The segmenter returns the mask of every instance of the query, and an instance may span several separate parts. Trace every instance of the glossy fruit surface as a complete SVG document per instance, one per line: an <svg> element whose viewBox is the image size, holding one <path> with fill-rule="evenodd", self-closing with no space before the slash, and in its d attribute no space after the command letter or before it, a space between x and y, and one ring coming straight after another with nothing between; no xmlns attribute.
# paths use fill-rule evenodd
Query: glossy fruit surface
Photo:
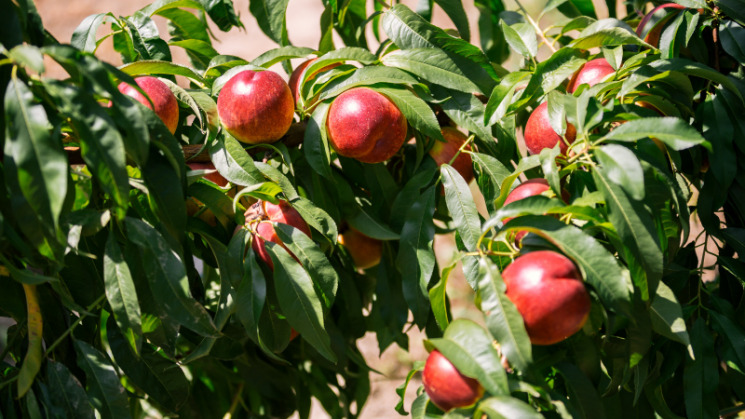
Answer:
<svg viewBox="0 0 745 419"><path fill-rule="evenodd" d="M531 114L525 126L524 137L526 147L531 154L539 154L545 148L553 148L558 142L561 154L565 154L568 147L567 143L571 144L576 139L576 128L571 124L567 123L565 135L566 141L558 134L554 130L549 121L548 108L548 102L542 102Z"/></svg>
<svg viewBox="0 0 745 419"><path fill-rule="evenodd" d="M637 27L636 32L639 37L643 37L644 41L655 47L659 47L659 41L663 30L667 24L677 15L678 11L686 9L686 7L675 3L666 3L657 6L651 11L644 16ZM673 9L673 12L668 13L665 15L650 28L647 28L648 24L655 14L661 11L665 11L668 9ZM646 35L642 36L646 29Z"/></svg>
<svg viewBox="0 0 745 419"><path fill-rule="evenodd" d="M204 171L205 173L202 177L207 180L212 182L221 187L227 186L228 182L216 169L213 163L209 162L189 162L187 164L190 170L199 171Z"/></svg>
<svg viewBox="0 0 745 419"><path fill-rule="evenodd" d="M510 192L505 200L504 205L505 206L515 201L532 196L539 195L549 190L550 188L546 179L540 178L535 178L526 181L517 186ZM520 243L528 232L524 230L516 232L515 239L515 243ZM513 217L508 217L503 219L503 223L509 222Z"/></svg>
<svg viewBox="0 0 745 419"><path fill-rule="evenodd" d="M367 269L379 264L382 254L382 241L370 237L349 226L344 232L339 235L338 242L346 248L350 255L355 266L360 269Z"/></svg>
<svg viewBox="0 0 745 419"><path fill-rule="evenodd" d="M265 201L258 201L246 211L246 221L253 233L252 247L261 261L265 263L273 270L273 262L265 246L265 241L276 243L287 249L283 242L277 235L272 222L276 222L286 224L294 227L300 230L308 236L312 234L308 225L297 211L286 201L280 200L278 205Z"/></svg>
<svg viewBox="0 0 745 419"><path fill-rule="evenodd" d="M344 92L335 99L330 107L327 119L327 128L330 143L339 155L356 159L366 163L377 163L385 161L397 153L406 140L407 130L407 121L395 104L383 95L369 88L362 87L348 90Z"/></svg>
<svg viewBox="0 0 745 419"><path fill-rule="evenodd" d="M251 144L272 143L278 140L287 133L293 121L294 115L294 100L287 84L278 74L268 70L262 71L245 70L233 76L224 86L218 95L217 106L219 119L226 130L233 136L240 141Z"/></svg>
<svg viewBox="0 0 745 419"><path fill-rule="evenodd" d="M435 141L433 147L427 152L435 161L438 166L450 162L459 151L461 147L467 140L467 136L453 127L443 127L442 134L446 141ZM474 177L473 166L470 154L464 152L472 150L469 144L464 149L452 163L452 165L464 179L468 184Z"/></svg>
<svg viewBox="0 0 745 419"><path fill-rule="evenodd" d="M469 406L473 404L484 395L484 389L476 379L468 377L460 373L456 368L442 353L435 349L428 355L422 374L422 383L427 394L435 405L446 412L454 408Z"/></svg>
<svg viewBox="0 0 745 419"><path fill-rule="evenodd" d="M605 58L598 58L586 62L571 78L567 87L567 92L574 93L580 85L585 84L591 87L603 80L606 77L611 74L615 73L615 71Z"/></svg>
<svg viewBox="0 0 745 419"><path fill-rule="evenodd" d="M559 253L547 250L533 252L520 256L504 269L502 274L506 287L506 294L523 317L526 329L532 343L538 345L549 345L561 342L581 329L589 315L591 305L589 296L578 269L570 259Z"/></svg>
<svg viewBox="0 0 745 419"><path fill-rule="evenodd" d="M122 93L135 99L155 112L161 119L171 133L175 132L178 125L179 115L179 109L177 100L175 96L165 83L156 77L148 76L134 78L137 85L146 93L148 97L146 97L136 89L130 85L123 82L118 85L118 90Z"/></svg>

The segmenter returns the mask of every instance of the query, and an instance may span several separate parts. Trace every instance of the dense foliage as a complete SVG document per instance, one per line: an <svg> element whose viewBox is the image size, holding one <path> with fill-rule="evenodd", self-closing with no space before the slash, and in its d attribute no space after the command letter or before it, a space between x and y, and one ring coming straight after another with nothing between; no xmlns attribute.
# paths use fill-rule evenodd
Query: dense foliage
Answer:
<svg viewBox="0 0 745 419"><path fill-rule="evenodd" d="M416 12L404 5L362 0L325 1L318 47L290 46L285 16L289 0L251 0L249 8L263 31L280 46L250 61L216 52L208 21L224 32L242 26L230 0L160 0L126 17L101 12L82 21L68 44L48 34L32 1L1 2L0 79L3 101L0 212L0 315L13 319L0 356L0 417L257 417L308 416L312 397L334 418L359 416L369 393L371 371L356 344L366 332L375 332L381 351L392 345L408 348L407 330L415 326L427 332L427 348L436 349L485 390L477 404L448 412L447 417L712 417L737 415L745 400L745 150L745 7L741 0L682 0L643 19L650 5L642 1L623 3L624 17L617 19L616 2L606 1L611 17L601 19L589 0L550 0L539 16L507 10L501 0L478 1L478 46L460 0L421 1ZM550 346L532 345L519 312L507 296L501 273L519 254L541 249L557 250L576 263L592 300L589 318L577 334ZM301 78L294 125L278 143L246 146L221 128L216 101L229 78L246 69L292 72L291 63L315 57ZM388 97L406 117L411 139L386 163L369 164L338 155L328 142L325 119L332 101L344 91L364 85ZM274 225L285 246L269 245L273 269L256 256L252 226L243 216L257 200L276 202L288 202L310 226L311 238L287 224ZM142 75L158 75L177 97L181 115L173 134L151 110L119 92L118 84ZM571 125L577 137L563 154L558 146L527 154L520 135L531 111L546 100L551 129L564 136ZM466 131L476 180L470 186L450 164L437 165L427 152L442 138L443 125ZM459 262L484 322L452 318L446 283ZM380 264L358 270L337 235L350 228L383 242ZM590 59L604 58L614 71L598 83L567 92L568 79ZM460 254L450 266L438 266L432 246L435 234L455 234ZM389 407L417 418L443 415L422 390L416 400ZM543 177L549 191L505 205L508 193L522 181ZM111 41L125 64L117 68L95 57L98 45ZM189 169L192 162L210 162L229 183L223 187L205 179L212 171ZM457 30L444 30L430 23L435 2L448 16ZM60 64L70 77L60 80L45 77L45 58ZM186 50L190 63L172 63L175 48ZM159 34L154 17L168 20L168 34ZM479 213L473 194L482 194L486 209ZM558 23L541 29L543 15ZM424 364L421 359L400 390Z"/></svg>

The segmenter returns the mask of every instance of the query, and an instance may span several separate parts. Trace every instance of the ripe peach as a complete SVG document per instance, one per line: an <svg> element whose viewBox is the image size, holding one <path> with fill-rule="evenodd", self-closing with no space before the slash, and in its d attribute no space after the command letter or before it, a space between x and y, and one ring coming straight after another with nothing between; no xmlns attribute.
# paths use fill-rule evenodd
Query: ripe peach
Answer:
<svg viewBox="0 0 745 419"><path fill-rule="evenodd" d="M566 90L570 93L574 93L580 85L585 84L589 85L591 87L603 80L607 75L615 73L615 71L605 58L597 58L587 62L576 72L574 74L570 80Z"/></svg>
<svg viewBox="0 0 745 419"><path fill-rule="evenodd" d="M428 153L435 161L438 166L450 162L466 141L468 137L454 127L443 127L441 131L445 141L436 141ZM453 168L469 183L474 177L473 166L471 156L464 151L471 151L470 145L465 147L452 164Z"/></svg>
<svg viewBox="0 0 745 419"><path fill-rule="evenodd" d="M465 376L438 350L433 350L427 358L422 375L422 382L425 390L431 401L442 410L446 412L454 408L469 406L473 404L483 396L484 388L476 379Z"/></svg>
<svg viewBox="0 0 745 419"><path fill-rule="evenodd" d="M241 142L252 144L271 143L275 142L285 135L293 122L294 114L294 101L288 85L278 74L268 70L262 71L245 70L233 76L224 86L219 94L217 102L218 115L222 124L228 132Z"/></svg>
<svg viewBox="0 0 745 419"><path fill-rule="evenodd" d="M545 148L552 148L558 143L562 154L566 153L568 147L567 143L571 144L576 138L576 128L571 124L567 123L565 135L566 141L558 134L554 130L549 121L547 102L542 102L531 114L525 126L524 137L526 147L531 154L538 154Z"/></svg>
<svg viewBox="0 0 745 419"><path fill-rule="evenodd" d="M288 83L290 89L292 93L294 99L297 104L299 99L300 89L299 83L304 72L307 67L318 59L314 58L305 61L296 67L291 74ZM311 74L306 77L306 82L312 80L318 73L329 70L340 65L340 63L335 63L328 66L326 66L312 74Z"/></svg>
<svg viewBox="0 0 745 419"><path fill-rule="evenodd" d="M338 242L346 248L350 255L355 266L360 269L367 269L379 264L382 254L382 242L366 235L349 226L345 231L338 236Z"/></svg>
<svg viewBox="0 0 745 419"><path fill-rule="evenodd" d="M246 211L246 222L253 231L252 247L259 259L273 269L273 262L265 246L265 240L278 244L287 249L283 242L277 235L273 225L272 221L289 225L298 229L310 237L312 234L308 225L297 211L286 201L280 200L279 204L275 204L265 201L258 201Z"/></svg>
<svg viewBox="0 0 745 419"><path fill-rule="evenodd" d="M406 140L407 128L407 121L399 109L387 97L367 87L359 87L345 91L332 102L327 116L327 129L330 143L339 155L356 159L366 163L377 163L385 161L397 153Z"/></svg>
<svg viewBox="0 0 745 419"><path fill-rule="evenodd" d="M122 82L118 85L118 90L122 93L135 99L155 112L161 119L172 134L177 130L179 116L179 108L177 100L173 93L164 82L155 77L149 76L135 77L136 84L148 95L145 96L129 84Z"/></svg>
<svg viewBox="0 0 745 419"><path fill-rule="evenodd" d="M576 266L569 258L556 252L547 250L528 253L517 258L505 268L502 274L506 287L506 295L514 304L524 319L525 327L532 343L538 345L551 345L564 340L581 329L588 318L591 304L590 298Z"/></svg>

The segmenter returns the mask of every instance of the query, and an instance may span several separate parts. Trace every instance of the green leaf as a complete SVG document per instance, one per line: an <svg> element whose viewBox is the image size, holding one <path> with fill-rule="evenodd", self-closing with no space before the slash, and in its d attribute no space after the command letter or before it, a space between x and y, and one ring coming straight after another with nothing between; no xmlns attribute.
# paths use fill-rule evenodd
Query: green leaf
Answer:
<svg viewBox="0 0 745 419"><path fill-rule="evenodd" d="M313 113L307 124L304 136L302 150L306 159L313 170L328 180L334 179L330 167L330 155L326 127L326 117L330 104L326 102L321 102L316 108Z"/></svg>
<svg viewBox="0 0 745 419"><path fill-rule="evenodd" d="M605 305L625 315L630 315L631 285L628 272L620 266L616 258L598 241L575 226L565 224L553 217L528 215L512 219L504 226L504 230L525 230L542 236L558 247L560 251L573 260L578 266L583 275L584 280L594 288Z"/></svg>
<svg viewBox="0 0 745 419"><path fill-rule="evenodd" d="M287 46L284 46L266 51L251 61L251 64L262 67L269 68L275 64L284 61L294 58L299 58L306 57L315 52L313 49L305 47Z"/></svg>
<svg viewBox="0 0 745 419"><path fill-rule="evenodd" d="M476 207L475 201L468 185L461 175L451 166L447 164L443 164L440 168L445 195L446 203L454 224L467 250L471 252L476 251L478 242L481 235L481 226L480 217Z"/></svg>
<svg viewBox="0 0 745 419"><path fill-rule="evenodd" d="M485 108L483 104L475 95L469 93L465 93L434 85L430 87L435 98L439 102L442 109L457 125L473 133L487 143L493 143L494 139L490 128L484 125L484 114Z"/></svg>
<svg viewBox="0 0 745 419"><path fill-rule="evenodd" d="M401 415L405 415L409 414L405 411L404 404L404 397L406 393L406 389L411 381L411 380L416 373L420 372L421 368L416 369L416 367L410 371L407 375L406 379L402 385L396 388L396 392L399 396L400 400L397 404L395 410Z"/></svg>
<svg viewBox="0 0 745 419"><path fill-rule="evenodd" d="M512 49L524 57L529 58L535 57L537 53L538 45L536 34L532 26L526 22L523 16L516 12L510 11L505 11L500 14L500 25L506 40Z"/></svg>
<svg viewBox="0 0 745 419"><path fill-rule="evenodd" d="M503 181L511 174L508 168L493 156L487 154L471 152L472 161L480 168L481 173L489 178L496 189L496 194L500 194L499 190Z"/></svg>
<svg viewBox="0 0 745 419"><path fill-rule="evenodd" d="M288 44L287 38L286 15L289 0L249 0L249 10L256 20L262 32L275 42L283 46Z"/></svg>
<svg viewBox="0 0 745 419"><path fill-rule="evenodd" d="M425 136L436 139L442 139L442 135L439 124L433 111L424 101L409 90L392 86L390 87L376 87L375 90L389 98L398 108L402 113L410 125Z"/></svg>
<svg viewBox="0 0 745 419"><path fill-rule="evenodd" d="M232 0L199 0L203 5L209 16L222 31L227 31L233 27L244 28L244 26L235 12Z"/></svg>
<svg viewBox="0 0 745 419"><path fill-rule="evenodd" d="M467 41L470 41L471 35L470 33L469 22L462 2L457 0L434 0L434 2L442 8L455 25L458 32L461 38Z"/></svg>
<svg viewBox="0 0 745 419"><path fill-rule="evenodd" d="M192 60L193 63L201 68L206 68L209 64L212 58L220 54L212 47L211 43L196 39L185 39L187 40L171 41L168 45L172 47L179 47L184 49Z"/></svg>
<svg viewBox="0 0 745 419"><path fill-rule="evenodd" d="M253 160L235 138L226 133L221 138L213 139L209 145L209 151L211 160L220 174L232 183L244 186L249 186L265 182L266 180L259 170L257 169Z"/></svg>
<svg viewBox="0 0 745 419"><path fill-rule="evenodd" d="M307 271L313 282L320 290L326 307L331 308L335 299L339 283L339 277L323 252L313 240L300 230L286 224L280 223L273 223L277 235L280 239L287 247L291 253L295 255L302 265Z"/></svg>
<svg viewBox="0 0 745 419"><path fill-rule="evenodd" d="M113 13L100 13L88 16L84 19L81 22L74 31L71 38L71 45L80 50L93 53L97 50L98 44L96 37L97 31L101 24L107 21L115 20Z"/></svg>
<svg viewBox="0 0 745 419"><path fill-rule="evenodd" d="M412 49L399 50L385 55L381 60L386 66L403 69L430 83L433 83L466 93L481 92L480 88L475 84L469 78L445 52L439 49L433 48L416 48Z"/></svg>
<svg viewBox="0 0 745 419"><path fill-rule="evenodd" d="M107 239L103 261L104 275L104 282L107 299L111 307L114 319L129 343L137 354L140 349L142 332L140 307L131 273L115 237L112 231Z"/></svg>
<svg viewBox="0 0 745 419"><path fill-rule="evenodd" d="M303 267L285 250L280 246L267 240L265 243L271 255L274 266L274 272L275 288L280 308L292 327L325 358L332 362L336 362L337 358L331 347L330 338L327 331L325 330L322 303L315 292L312 279Z"/></svg>
<svg viewBox="0 0 745 419"><path fill-rule="evenodd" d="M22 67L26 67L38 73L44 73L45 70L43 54L39 48L27 44L23 44L15 47L5 53L10 59Z"/></svg>
<svg viewBox="0 0 745 419"><path fill-rule="evenodd" d="M450 322L449 317L449 305L447 293L447 285L450 274L456 265L455 261L443 269L439 281L429 289L429 298L433 314L437 323L441 330L445 330L448 326Z"/></svg>
<svg viewBox="0 0 745 419"><path fill-rule="evenodd" d="M49 391L49 396L54 406L62 411L63 417L72 417L84 419L95 419L95 413L89 402L87 395L81 384L78 380L63 363L47 359L46 374Z"/></svg>
<svg viewBox="0 0 745 419"><path fill-rule="evenodd" d="M572 406L580 413L580 417L585 418L605 418L603 405L593 384L583 371L575 365L568 362L562 362L554 366L564 379L568 388L570 406Z"/></svg>
<svg viewBox="0 0 745 419"><path fill-rule="evenodd" d="M700 144L710 149L710 145L697 130L689 125L684 121L678 118L672 117L648 117L629 121L616 128L603 137L603 140L632 141L650 137L658 139L674 150L683 150Z"/></svg>
<svg viewBox="0 0 745 419"><path fill-rule="evenodd" d="M171 235L180 241L184 236L187 218L185 200L183 193L181 178L179 174L180 169L184 166L184 162L174 165L162 151L152 147L147 163L141 169L142 177L148 189L150 199L155 205L155 211L161 221ZM180 159L182 155L178 153L175 157ZM154 141L153 146L157 145Z"/></svg>
<svg viewBox="0 0 745 419"><path fill-rule="evenodd" d="M141 220L132 218L125 218L125 224L129 238L139 247L144 270L148 277L153 294L158 296L158 302L171 319L205 337L219 337L220 335L206 309L189 295L188 281L184 264L178 254L173 251L160 233L155 229Z"/></svg>
<svg viewBox="0 0 745 419"><path fill-rule="evenodd" d="M188 400L190 384L181 368L174 361L165 358L150 344L144 344L140 355L136 354L119 329L109 318L107 336L111 351L118 367L124 372L130 382L144 391L148 397L170 412L175 412Z"/></svg>
<svg viewBox="0 0 745 419"><path fill-rule="evenodd" d="M493 395L506 395L510 393L506 372L502 366L499 353L493 344L493 338L484 328L473 321L468 319L455 319L445 331L443 338L428 340L431 344L439 350L462 374L477 379L484 387L486 391Z"/></svg>
<svg viewBox="0 0 745 419"><path fill-rule="evenodd" d="M338 228L335 221L328 213L308 199L303 197L298 197L290 201L292 205L300 214L305 221L312 227L323 234L331 243L336 243L338 232Z"/></svg>
<svg viewBox="0 0 745 419"><path fill-rule="evenodd" d="M157 60L142 60L124 65L118 68L125 73L133 76L146 75L153 75L157 74L162 75L174 75L183 76L187 78L203 84L204 79L191 68L178 64L167 61Z"/></svg>
<svg viewBox="0 0 745 419"><path fill-rule="evenodd" d="M167 42L160 37L157 27L152 19L141 12L137 12L133 15L122 19L126 24L126 28L131 37L132 42L136 56L136 60L154 60L171 61L171 54Z"/></svg>
<svg viewBox="0 0 745 419"><path fill-rule="evenodd" d="M514 367L525 374L532 363L532 347L522 317L514 305L505 294L505 285L501 275L492 262L483 257L479 259L479 278L477 292L481 302L481 311L485 314L487 327L500 346L502 352Z"/></svg>
<svg viewBox="0 0 745 419"><path fill-rule="evenodd" d="M718 332L720 337L728 342L734 353L738 362L738 367L742 370L745 366L745 332L741 326L732 318L712 310L710 311L713 328Z"/></svg>
<svg viewBox="0 0 745 419"><path fill-rule="evenodd" d="M486 417L496 419L508 419L512 418L531 419L540 419L544 417L539 413L530 405L519 399L508 396L494 396L481 400L478 404L474 416L479 417L486 415Z"/></svg>
<svg viewBox="0 0 745 419"><path fill-rule="evenodd" d="M633 32L623 28L617 27L607 28L596 30L591 27L583 31L580 36L568 44L569 47L580 49L588 49L600 47L610 47L622 45L638 45L647 48L654 48L640 38Z"/></svg>
<svg viewBox="0 0 745 419"><path fill-rule="evenodd" d="M253 251L249 251L243 263L243 274L240 282L235 289L235 294L236 314L246 330L249 336L255 343L259 343L258 332L259 320L266 300L267 288L266 279L257 261ZM241 256L244 252L244 246L240 246ZM233 257L239 256L232 253Z"/></svg>
<svg viewBox="0 0 745 419"><path fill-rule="evenodd" d="M651 323L654 331L672 340L679 342L687 347L690 357L694 357L693 351L683 315L682 309L673 291L664 282L660 282L657 289L657 293L652 301L650 308Z"/></svg>
<svg viewBox="0 0 745 419"><path fill-rule="evenodd" d="M745 25L745 12L743 8L745 6L745 2L742 0L717 0L713 3L719 6L724 13L725 14L730 17L741 25Z"/></svg>
<svg viewBox="0 0 745 419"><path fill-rule="evenodd" d="M399 251L395 262L402 276L403 284L403 294L414 316L414 321L421 325L425 324L428 313L428 288L436 263L433 245L435 230L433 219L435 208L435 186L429 186L406 212L400 240Z"/></svg>
<svg viewBox="0 0 745 419"><path fill-rule="evenodd" d="M74 345L77 356L77 363L86 375L86 388L90 402L102 416L102 418L109 419L130 418L128 398L126 393L120 382L115 369L105 355L89 344L75 338Z"/></svg>
<svg viewBox="0 0 745 419"><path fill-rule="evenodd" d="M60 104L60 112L71 120L70 122L80 141L81 154L88 168L101 187L113 201L114 208L113 212L117 219L125 217L129 192L128 176L126 170L126 155L123 139L115 124L107 113L94 98L81 89L75 86L56 81L49 81L46 85L48 91Z"/></svg>
<svg viewBox="0 0 745 419"><path fill-rule="evenodd" d="M346 216L346 220L352 227L369 237L380 240L400 240L400 235L392 230L392 228L373 216L363 207L358 207L358 209Z"/></svg>
<svg viewBox="0 0 745 419"><path fill-rule="evenodd" d="M647 301L651 295L655 292L657 284L662 276L663 266L663 256L657 237L653 219L643 202L631 199L621 187L611 181L605 169L601 167L593 172L593 177L598 188L602 192L609 210L609 220L615 228L623 242L633 254L634 258L642 264L644 271L640 275L646 278L645 283L637 283L640 289L642 300Z"/></svg>
<svg viewBox="0 0 745 419"><path fill-rule="evenodd" d="M410 85L414 85L419 82L408 73L399 69L382 66L366 66L356 70L347 78L335 80L331 83L322 92L319 97L321 101L338 95L345 91L354 87L375 85L381 83ZM393 54L388 54L387 57Z"/></svg>
<svg viewBox="0 0 745 419"><path fill-rule="evenodd" d="M714 339L703 318L699 317L693 324L690 333L691 343L696 359L686 358L683 379L685 409L687 417L691 419L699 419L719 417L719 409L717 401L716 392L719 382L719 371L717 358L714 345Z"/></svg>
<svg viewBox="0 0 745 419"><path fill-rule="evenodd" d="M34 95L24 82L13 76L7 87L4 100L6 129L5 155L13 159L17 174L18 186L41 223L45 224L50 231L45 234L49 237L54 237L53 231L59 227L59 219L67 192L68 164L66 155L57 136L52 136L52 128L44 108L41 104L37 104Z"/></svg>
<svg viewBox="0 0 745 419"><path fill-rule="evenodd" d="M595 150L595 155L603 167L610 181L621 186L632 199L639 201L644 199L645 191L643 170L641 164L635 154L627 148L616 144L607 144Z"/></svg>

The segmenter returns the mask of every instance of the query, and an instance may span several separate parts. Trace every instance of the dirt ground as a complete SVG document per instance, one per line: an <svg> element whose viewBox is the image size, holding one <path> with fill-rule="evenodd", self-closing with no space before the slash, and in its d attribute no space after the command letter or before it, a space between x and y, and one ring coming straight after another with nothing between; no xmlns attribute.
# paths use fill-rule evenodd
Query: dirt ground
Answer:
<svg viewBox="0 0 745 419"><path fill-rule="evenodd" d="M402 384L414 361L424 360L427 354L422 344L423 335L414 329L410 334L410 353L393 346L380 355L375 335L371 334L360 340L359 346L370 366L380 372L371 376L371 393L360 417L368 419L393 418L399 417L394 408L400 399L394 390ZM119 1L115 0L80 0L70 1L48 0L35 0L46 28L61 42L69 42L73 31L84 18L92 14L110 12L118 16L129 16L152 1L146 0ZM255 20L248 10L248 0L234 0L236 10L245 26L245 30L234 30L228 33L212 30L218 39L214 46L220 53L238 56L250 60L277 45L261 32ZM289 36L292 43L298 46L317 47L320 37L319 21L322 11L321 0L291 0L287 15ZM458 269L458 274L452 275L449 284L449 295L465 297L456 299L464 302L453 306L456 317L469 312L469 288ZM453 237L437 237L436 252L442 267L452 260L454 250ZM96 53L99 57L115 65L122 64L109 39L101 45ZM405 401L407 410L414 399L416 390L421 385L418 376L409 385ZM436 24L442 27L454 27L440 10L436 10L434 14ZM63 77L65 72L48 62L48 77ZM177 48L173 48L174 61L188 65L186 55ZM317 403L310 414L313 419L328 417ZM162 34L167 34L165 21L155 19ZM472 5L468 9L471 22L476 22L476 12ZM108 32L108 28L101 27L99 37ZM408 0L409 7L415 7L416 1ZM474 26L471 33L478 33ZM337 38L337 46L343 45Z"/></svg>

